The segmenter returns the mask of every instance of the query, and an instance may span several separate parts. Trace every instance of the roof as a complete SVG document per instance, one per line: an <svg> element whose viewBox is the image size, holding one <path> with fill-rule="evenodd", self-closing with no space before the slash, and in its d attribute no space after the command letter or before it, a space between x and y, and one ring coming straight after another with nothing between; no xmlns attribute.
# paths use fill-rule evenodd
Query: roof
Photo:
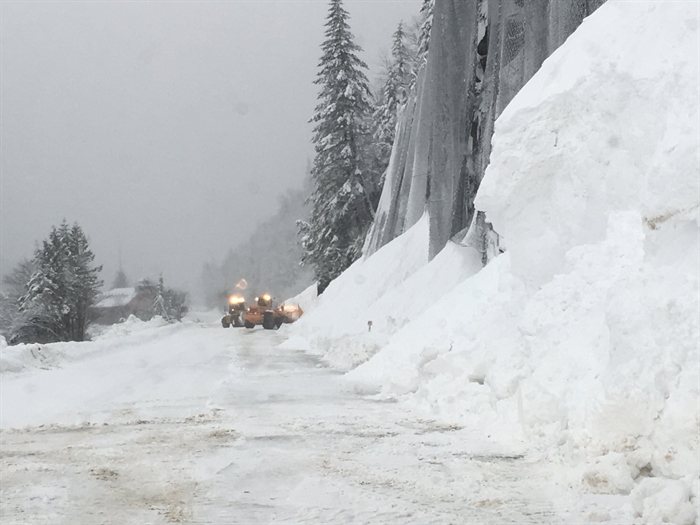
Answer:
<svg viewBox="0 0 700 525"><path fill-rule="evenodd" d="M108 308L124 306L136 296L136 292L135 288L117 288L104 293L99 298L96 307L101 308Z"/></svg>

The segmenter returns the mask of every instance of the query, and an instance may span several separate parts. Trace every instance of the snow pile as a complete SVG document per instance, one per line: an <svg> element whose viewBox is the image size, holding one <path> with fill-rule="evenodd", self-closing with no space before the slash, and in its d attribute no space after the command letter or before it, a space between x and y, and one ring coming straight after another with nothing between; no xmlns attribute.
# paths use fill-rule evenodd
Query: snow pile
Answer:
<svg viewBox="0 0 700 525"><path fill-rule="evenodd" d="M375 321L369 317L368 306L393 289L427 262L428 257L427 248L428 226L427 220L422 220L403 236L397 239L371 258L358 261L345 271L341 277L332 282L320 297L310 304L302 301L300 297L291 298L290 302L299 302L306 313L292 327L293 336L283 344L283 348L304 350L325 355L326 359L338 368L349 369L368 358L384 344L386 339L380 330L368 331L368 321ZM427 247L417 251L413 257L404 257L406 250L415 246Z"/></svg>
<svg viewBox="0 0 700 525"><path fill-rule="evenodd" d="M316 306L318 297L316 284L314 283L295 296L285 300L284 303L292 305L301 306L305 313L309 313Z"/></svg>
<svg viewBox="0 0 700 525"><path fill-rule="evenodd" d="M0 335L0 374L9 373L19 373L29 369L34 369L38 368L47 369L57 367L65 357L63 349L58 346L62 344L24 344L8 346L4 337Z"/></svg>
<svg viewBox="0 0 700 525"><path fill-rule="evenodd" d="M19 373L36 369L44 369L61 368L64 362L77 360L96 353L106 352L111 348L120 346L120 339L127 344L131 344L135 341L142 343L157 339L167 333L158 329L170 326L170 331L178 330L182 323L171 325L160 316L145 322L132 315L125 322L112 325L93 337L93 341L77 342L62 342L43 344L21 344L8 346L4 338L0 335L0 373Z"/></svg>
<svg viewBox="0 0 700 525"><path fill-rule="evenodd" d="M315 301L308 301L309 291L305 292L307 300L299 296L290 301L300 303L306 313L291 329L293 336L281 346L291 349L299 349L321 354L335 367L347 370L366 360L388 343L389 337L420 315L435 301L441 297L457 283L476 272L481 266L479 253L470 248L450 245L428 266L428 221L425 217L404 235L394 240L371 257L356 262Z"/></svg>
<svg viewBox="0 0 700 525"><path fill-rule="evenodd" d="M515 330L502 352L526 363L518 388L522 424L531 432L560 427L553 435L592 455L625 452L630 473L646 468L651 475L675 478L698 475L698 333L698 197L699 153L698 104L698 5L660 2L634 3L611 2L587 20L520 93L498 120L491 163L477 200L508 248L511 266L509 275L520 283L520 314L503 321Z"/></svg>
<svg viewBox="0 0 700 525"><path fill-rule="evenodd" d="M143 321L132 314L124 322L113 324L96 338L97 340L114 339L112 338L123 337L135 333L147 331L151 331L155 328L166 326L171 324L160 316L155 316L151 319L147 321Z"/></svg>
<svg viewBox="0 0 700 525"><path fill-rule="evenodd" d="M110 308L127 305L136 295L136 291L135 288L116 288L102 294L99 298L96 308Z"/></svg>
<svg viewBox="0 0 700 525"><path fill-rule="evenodd" d="M464 248L452 246L425 266L423 224L341 275L321 298L315 311L291 330L333 362L341 362L336 354L361 341L368 356L369 335L382 350L347 376L357 382L382 387L384 396L401 396L442 418L490 430L507 429L514 438L529 439L536 446L576 465L571 478L584 492L628 495L626 513L612 519L694 523L698 501L699 450L699 245L698 12L696 3L610 1L585 21L510 104L497 123L490 165L476 201L500 235L508 251L479 272L473 266L477 259ZM369 319L375 320L372 334L361 334ZM346 365L358 363L362 352L355 351ZM404 302L414 296L426 301Z"/></svg>
<svg viewBox="0 0 700 525"><path fill-rule="evenodd" d="M13 355L7 350L8 346L6 340L4 336L0 335L0 373L9 372L14 372L21 371L23 367L22 363Z"/></svg>

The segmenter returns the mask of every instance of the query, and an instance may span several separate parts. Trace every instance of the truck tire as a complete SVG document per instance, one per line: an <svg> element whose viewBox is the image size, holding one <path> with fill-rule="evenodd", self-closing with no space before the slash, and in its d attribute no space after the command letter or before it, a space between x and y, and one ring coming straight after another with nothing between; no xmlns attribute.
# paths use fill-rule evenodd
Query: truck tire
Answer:
<svg viewBox="0 0 700 525"><path fill-rule="evenodd" d="M269 311L265 311L263 315L263 322L262 324L264 329L271 330L269 329L274 329L275 325L275 323L274 312Z"/></svg>
<svg viewBox="0 0 700 525"><path fill-rule="evenodd" d="M225 316L221 319L221 323L224 329L230 327L230 323L228 321L226 316Z"/></svg>
<svg viewBox="0 0 700 525"><path fill-rule="evenodd" d="M254 324L247 321L245 321L244 324L245 328L251 329L254 328L255 325Z"/></svg>

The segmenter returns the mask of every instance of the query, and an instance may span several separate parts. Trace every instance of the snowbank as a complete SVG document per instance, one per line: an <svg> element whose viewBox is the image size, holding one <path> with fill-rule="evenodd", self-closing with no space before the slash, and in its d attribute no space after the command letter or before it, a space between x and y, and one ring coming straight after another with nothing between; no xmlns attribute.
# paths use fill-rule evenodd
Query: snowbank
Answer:
<svg viewBox="0 0 700 525"><path fill-rule="evenodd" d="M698 5L657 2L632 3L610 2L589 18L517 96L497 123L491 162L476 200L509 250L512 277L521 284L520 313L507 322L517 330L504 352L528 363L517 389L522 409L521 421L532 433L555 424L561 429L553 435L591 454L624 452L656 476L679 477L698 474L698 253L698 168Z"/></svg>
<svg viewBox="0 0 700 525"><path fill-rule="evenodd" d="M382 296L393 289L427 262L428 255L427 251L428 221L423 219L404 235L390 243L372 257L360 259L329 285L323 294L310 303L300 303L305 313L289 330L293 335L283 344L283 348L303 350L322 355L336 367L347 370L366 360L386 342L380 330L368 331L368 321L374 321L369 315L368 308ZM420 247L413 257L405 257L405 251L411 247Z"/></svg>
<svg viewBox="0 0 700 525"><path fill-rule="evenodd" d="M33 344L24 344L12 346L8 346L4 338L0 335L0 374L9 373L19 373L29 369L38 368L47 369L57 367L65 358L65 352L56 344L47 345Z"/></svg>
<svg viewBox="0 0 700 525"><path fill-rule="evenodd" d="M301 306L305 313L311 312L316 306L318 297L317 294L317 285L314 283L298 294L285 300L284 303L292 305Z"/></svg>
<svg viewBox="0 0 700 525"><path fill-rule="evenodd" d="M98 334L93 335L93 341L77 342L64 342L44 344L21 344L8 346L4 338L0 335L0 373L18 373L38 369L60 368L64 362L77 360L96 353L106 352L115 347L119 347L119 340L125 340L129 336L127 344L142 343L162 337L164 332L158 329L166 327L171 331L178 330L182 323L170 324L158 315L154 319L144 322L132 315L125 322L112 325L106 328Z"/></svg>
<svg viewBox="0 0 700 525"><path fill-rule="evenodd" d="M291 329L297 341L304 339L308 348L347 368L376 353L347 376L359 384L382 388L383 396L398 396L446 420L492 429L508 429L514 438L528 439L534 446L574 466L571 481L586 493L628 495L622 521L693 523L696 518L699 466L699 238L698 12L696 3L610 1L585 21L519 93L497 122L490 165L476 201L499 233L508 251L479 272L475 255L454 244L426 265L424 222L346 272L322 296L315 311ZM369 335L366 320L375 321Z"/></svg>
<svg viewBox="0 0 700 525"><path fill-rule="evenodd" d="M290 328L291 336L282 346L286 348L304 350L323 355L332 365L340 369L348 370L365 361L389 342L390 337L420 315L456 284L480 268L480 255L473 249L451 244L435 260L428 264L428 221L426 216L405 234L394 240L371 257L359 260L329 286L327 290L313 302L299 301L305 311L304 316Z"/></svg>

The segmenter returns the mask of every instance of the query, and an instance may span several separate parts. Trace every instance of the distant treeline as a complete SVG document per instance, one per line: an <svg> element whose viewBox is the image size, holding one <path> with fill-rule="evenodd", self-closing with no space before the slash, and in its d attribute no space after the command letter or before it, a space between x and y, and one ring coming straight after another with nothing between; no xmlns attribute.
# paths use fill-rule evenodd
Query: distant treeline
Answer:
<svg viewBox="0 0 700 525"><path fill-rule="evenodd" d="M301 252L297 232L296 221L307 216L309 208L304 204L309 192L308 182L303 188L290 190L279 199L278 211L270 218L258 225L249 239L229 251L221 264L209 263L204 265L201 277L206 305L213 308L224 307L228 296L234 293L241 293L250 300L255 296L267 292L271 293L277 300L281 301L299 293L313 282L312 270L300 266ZM242 281L246 281L245 289L235 287Z"/></svg>

